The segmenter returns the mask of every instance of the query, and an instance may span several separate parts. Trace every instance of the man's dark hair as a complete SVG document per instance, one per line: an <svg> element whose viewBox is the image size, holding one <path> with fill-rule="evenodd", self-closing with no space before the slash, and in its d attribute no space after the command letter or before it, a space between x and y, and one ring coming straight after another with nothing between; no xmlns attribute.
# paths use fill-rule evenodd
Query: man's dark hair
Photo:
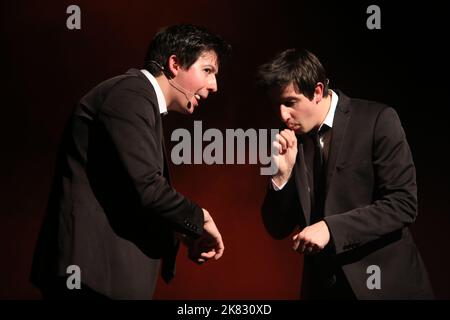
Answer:
<svg viewBox="0 0 450 320"><path fill-rule="evenodd" d="M284 87L292 82L297 93L301 93L311 100L314 96L314 91L318 82L322 82L324 86L323 95L325 98L328 94L328 81L325 70L318 58L313 54L306 50L302 49L289 49L277 55L273 60L260 66L257 72L257 85L265 89L276 87Z"/></svg>
<svg viewBox="0 0 450 320"><path fill-rule="evenodd" d="M186 24L171 26L157 33L149 45L145 59L144 68L155 76L161 75L163 69L168 71L168 63L170 55L176 55L181 66L187 69L206 51L214 51L217 55L218 59L217 63L221 62L231 54L231 46L228 44L219 36L210 32L202 27Z"/></svg>

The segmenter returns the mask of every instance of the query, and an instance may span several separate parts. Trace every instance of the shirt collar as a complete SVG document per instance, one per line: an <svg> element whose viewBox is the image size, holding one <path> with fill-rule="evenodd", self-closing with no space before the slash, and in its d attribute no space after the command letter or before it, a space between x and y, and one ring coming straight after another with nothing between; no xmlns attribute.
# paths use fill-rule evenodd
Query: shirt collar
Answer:
<svg viewBox="0 0 450 320"><path fill-rule="evenodd" d="M319 129L320 130L321 129L323 125L327 125L328 127L332 128L334 117L338 101L338 96L334 91L330 90L331 92L331 103L330 108L323 123L321 125Z"/></svg>
<svg viewBox="0 0 450 320"><path fill-rule="evenodd" d="M155 91L157 99L159 110L161 114L167 114L167 106L165 98L160 86L155 77L148 71L144 69L139 70L146 76L151 83Z"/></svg>

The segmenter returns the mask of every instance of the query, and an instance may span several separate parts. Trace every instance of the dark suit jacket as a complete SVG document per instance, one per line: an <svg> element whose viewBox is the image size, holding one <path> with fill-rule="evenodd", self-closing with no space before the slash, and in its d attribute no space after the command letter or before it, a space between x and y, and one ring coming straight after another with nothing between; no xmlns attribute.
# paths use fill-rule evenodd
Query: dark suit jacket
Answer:
<svg viewBox="0 0 450 320"><path fill-rule="evenodd" d="M48 211L38 241L33 262L31 281L42 289L57 276L65 276L68 265L78 265L81 270L81 281L92 289L111 298L151 299L153 293L161 257L163 262L163 276L169 280L178 247L174 230L195 238L203 232L203 212L199 207L174 190L169 184L166 161L164 155L162 122L155 92L150 82L139 70L131 69L126 74L112 78L100 84L83 97L77 106L66 128L58 156L55 177L48 205Z"/></svg>
<svg viewBox="0 0 450 320"><path fill-rule="evenodd" d="M323 285L323 281L314 264L328 254L332 259L322 259L329 265L334 263L342 269L356 297L360 299L393 299L432 298L432 292L425 268L407 226L415 221L417 214L417 191L415 171L412 156L401 123L394 109L378 103L350 98L337 90L339 98L333 124L326 174L326 196L324 214L331 236L331 243L327 246L325 251L317 256L305 256L305 270L303 278L303 292L305 296ZM297 225L303 228L309 224L311 209L307 172L305 161L304 141L301 136L298 140L298 154L292 177L285 187L280 191L268 190L262 209L263 221L269 233L274 237L280 239L289 235ZM367 269L373 264L380 268L381 289L368 289L367 282L373 271Z"/></svg>

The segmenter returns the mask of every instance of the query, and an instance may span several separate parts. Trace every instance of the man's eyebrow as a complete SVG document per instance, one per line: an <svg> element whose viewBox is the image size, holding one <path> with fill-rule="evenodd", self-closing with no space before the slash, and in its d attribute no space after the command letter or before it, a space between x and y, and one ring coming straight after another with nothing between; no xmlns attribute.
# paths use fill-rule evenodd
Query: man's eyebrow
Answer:
<svg viewBox="0 0 450 320"><path fill-rule="evenodd" d="M288 96L284 97L281 97L281 100L284 101L296 101L300 100L296 97L292 96Z"/></svg>
<svg viewBox="0 0 450 320"><path fill-rule="evenodd" d="M209 64L204 65L204 68L209 67L211 68L214 73L217 73L217 70L215 66L211 64L207 63Z"/></svg>

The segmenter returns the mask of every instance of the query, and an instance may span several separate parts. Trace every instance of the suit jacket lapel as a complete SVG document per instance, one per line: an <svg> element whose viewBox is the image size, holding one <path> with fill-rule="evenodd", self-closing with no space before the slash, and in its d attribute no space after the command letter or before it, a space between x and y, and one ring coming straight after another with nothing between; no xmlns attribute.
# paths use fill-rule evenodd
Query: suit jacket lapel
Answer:
<svg viewBox="0 0 450 320"><path fill-rule="evenodd" d="M331 142L330 146L328 159L327 163L326 180L326 192L328 192L329 187L335 171L336 169L336 164L339 154L341 150L343 139L344 139L348 123L350 117L350 113L349 106L350 102L349 98L339 91L337 91L339 98L333 122Z"/></svg>
<svg viewBox="0 0 450 320"><path fill-rule="evenodd" d="M169 184L170 184L170 174L168 162L167 157L166 149L164 140L164 136L162 136L162 140L163 158L163 176L165 177Z"/></svg>
<svg viewBox="0 0 450 320"><path fill-rule="evenodd" d="M170 174L169 170L167 154L165 144L163 128L162 123L162 115L160 114L158 102L155 89L148 78L140 71L136 69L128 69L127 74L133 75L138 77L145 81L149 85L151 94L151 98L154 103L156 107L156 111L159 116L160 128L158 134L160 138L161 142L161 148L163 159L162 167L163 169L163 175L170 185Z"/></svg>

